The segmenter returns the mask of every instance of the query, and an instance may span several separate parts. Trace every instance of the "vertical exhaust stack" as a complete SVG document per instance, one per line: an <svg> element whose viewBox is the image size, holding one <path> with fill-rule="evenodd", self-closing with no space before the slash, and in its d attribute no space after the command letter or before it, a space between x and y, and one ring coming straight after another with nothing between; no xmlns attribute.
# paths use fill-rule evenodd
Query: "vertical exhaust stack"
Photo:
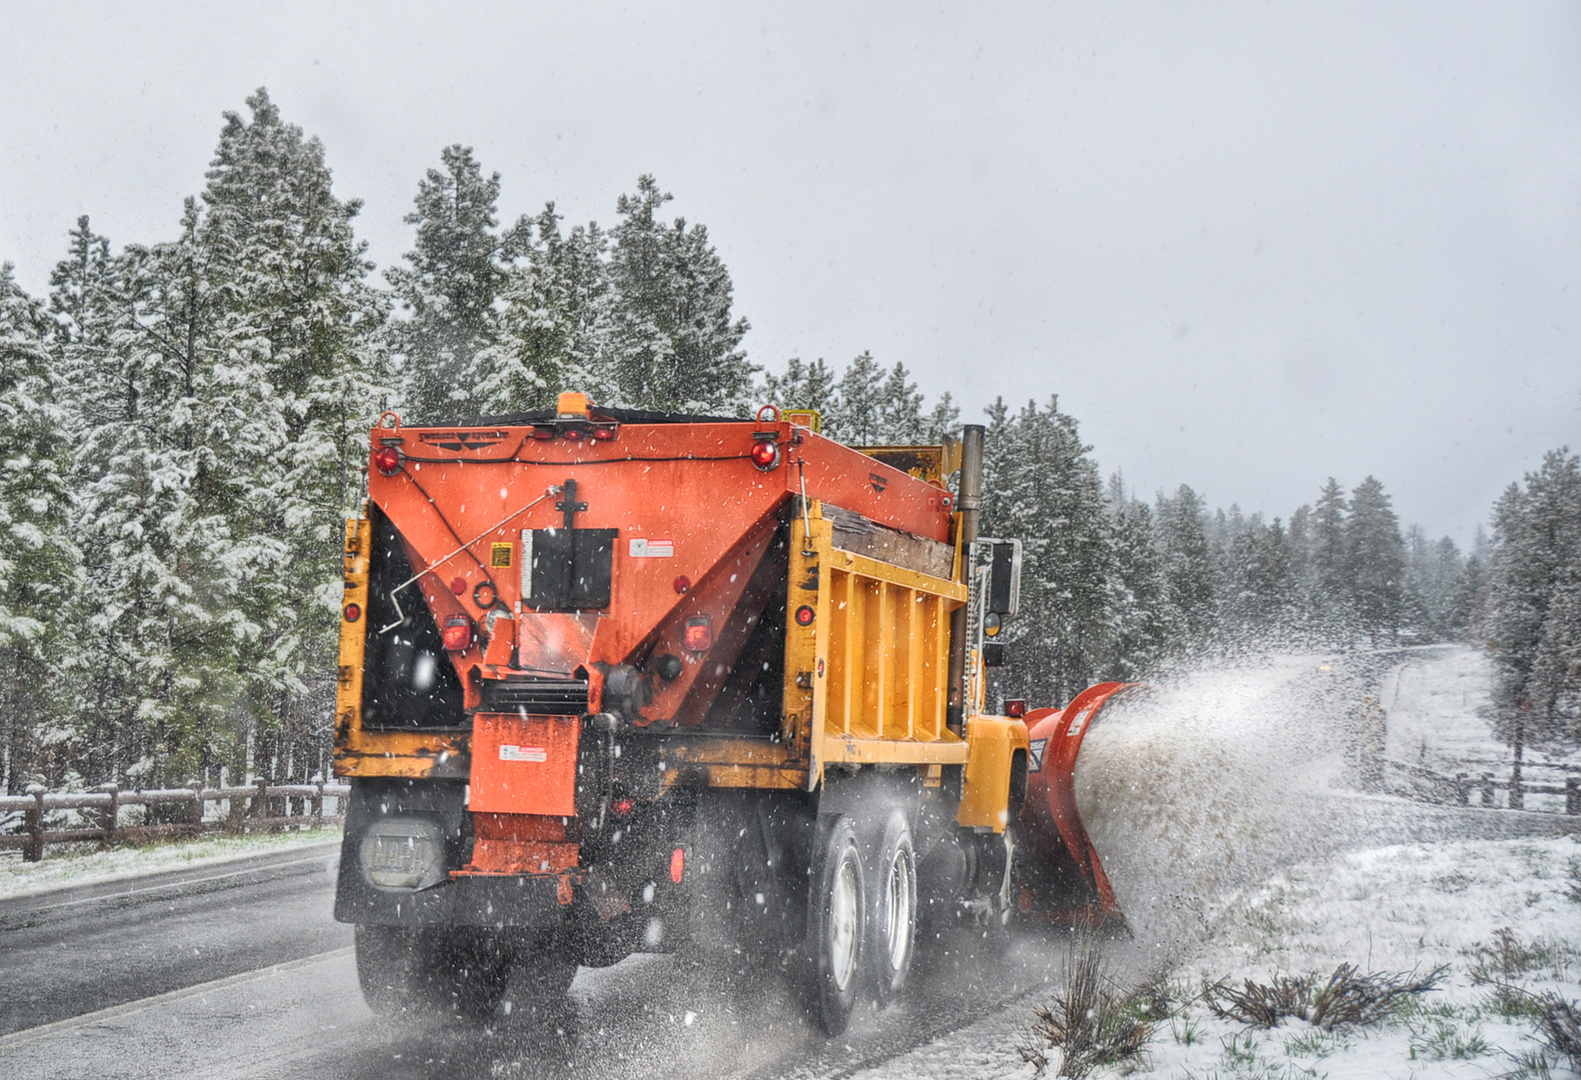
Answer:
<svg viewBox="0 0 1581 1080"><path fill-rule="evenodd" d="M983 462L985 429L983 425L964 425L961 466L957 505L960 515L960 540L964 546L976 540L979 531L983 476ZM947 724L958 735L964 735L966 693L966 653L968 641L968 605L956 608L951 617L951 649L949 654ZM971 559L963 557L961 564L961 580L970 585Z"/></svg>

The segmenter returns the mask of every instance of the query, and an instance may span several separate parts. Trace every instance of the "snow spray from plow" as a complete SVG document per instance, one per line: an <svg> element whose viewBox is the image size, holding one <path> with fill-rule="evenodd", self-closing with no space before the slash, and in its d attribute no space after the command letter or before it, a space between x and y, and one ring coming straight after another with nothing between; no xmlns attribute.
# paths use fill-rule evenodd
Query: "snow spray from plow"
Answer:
<svg viewBox="0 0 1581 1080"><path fill-rule="evenodd" d="M1225 891L1258 879L1280 863L1305 856L1324 843L1334 792L1323 793L1345 772L1346 718L1360 698L1357 680L1310 655L1202 670L1154 685L1107 683L1091 687L1062 709L1039 709L1027 715L1034 754L1021 822L1035 855L1026 861L1019 906L1024 914L1056 924L1123 924L1134 934L1152 941L1176 941L1199 933Z"/></svg>

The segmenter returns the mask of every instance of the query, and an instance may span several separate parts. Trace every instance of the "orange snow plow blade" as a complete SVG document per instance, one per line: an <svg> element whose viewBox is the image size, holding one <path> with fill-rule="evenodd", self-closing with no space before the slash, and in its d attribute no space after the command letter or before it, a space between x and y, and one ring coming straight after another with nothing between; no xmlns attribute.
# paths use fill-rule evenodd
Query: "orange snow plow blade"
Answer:
<svg viewBox="0 0 1581 1080"><path fill-rule="evenodd" d="M1031 741L1027 796L1019 819L1035 855L1026 862L1019 901L1020 911L1031 918L1074 925L1100 925L1124 919L1077 808L1074 771L1081 745L1107 702L1138 684L1110 682L1089 687L1063 708L1034 709L1025 716Z"/></svg>

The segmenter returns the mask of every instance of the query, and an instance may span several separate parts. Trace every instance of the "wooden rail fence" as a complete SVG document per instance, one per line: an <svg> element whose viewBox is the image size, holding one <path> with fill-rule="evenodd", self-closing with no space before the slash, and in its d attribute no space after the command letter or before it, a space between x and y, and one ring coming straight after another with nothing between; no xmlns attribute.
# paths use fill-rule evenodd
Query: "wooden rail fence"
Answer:
<svg viewBox="0 0 1581 1080"><path fill-rule="evenodd" d="M1448 802L1468 806L1496 807L1495 792L1502 789L1508 793L1505 805L1498 808L1525 809L1525 796L1531 794L1563 795L1565 815L1581 815L1581 778L1575 775L1565 776L1563 784L1543 784L1499 778L1489 771L1475 776L1463 772L1448 776L1423 767L1389 760L1387 765L1431 786L1441 795L1435 801Z"/></svg>
<svg viewBox="0 0 1581 1080"><path fill-rule="evenodd" d="M318 782L303 784L272 785L262 778L252 785L205 789L199 785L183 788L123 792L114 784L83 792L52 793L35 784L24 795L0 796L0 815L19 812L23 815L21 830L0 836L0 851L20 848L26 861L41 861L46 844L98 841L102 848L118 841L175 836L195 836L208 831L248 832L273 831L343 822L348 785ZM180 820L134 825L120 823L120 809L131 806L172 806L182 808L170 814ZM97 819L93 827L47 828L47 813L54 810L84 810ZM214 817L206 816L206 804L227 802L227 813ZM334 799L333 812L325 815L325 799Z"/></svg>

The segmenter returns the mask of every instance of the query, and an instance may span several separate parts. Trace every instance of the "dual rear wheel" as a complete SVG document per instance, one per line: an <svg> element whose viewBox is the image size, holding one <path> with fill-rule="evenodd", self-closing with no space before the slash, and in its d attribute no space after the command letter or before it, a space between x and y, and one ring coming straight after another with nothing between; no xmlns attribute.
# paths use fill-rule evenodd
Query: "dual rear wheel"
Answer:
<svg viewBox="0 0 1581 1080"><path fill-rule="evenodd" d="M813 891L809 908L808 947L815 1016L829 1035L844 1032L857 1001L869 990L881 1003L895 998L905 984L915 950L917 902L916 857L906 816L897 808L864 838L851 816L828 818L820 830L820 843L812 869Z"/></svg>

